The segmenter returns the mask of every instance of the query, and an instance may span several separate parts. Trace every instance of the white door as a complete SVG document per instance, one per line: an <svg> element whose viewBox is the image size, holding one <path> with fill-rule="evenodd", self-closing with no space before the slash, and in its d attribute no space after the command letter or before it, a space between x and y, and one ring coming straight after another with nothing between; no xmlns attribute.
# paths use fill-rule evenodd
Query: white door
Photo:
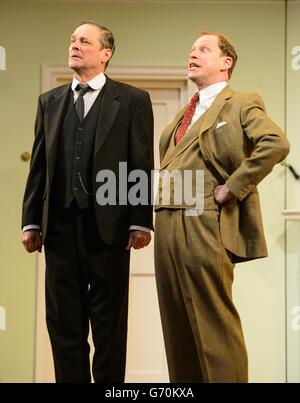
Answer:
<svg viewBox="0 0 300 403"><path fill-rule="evenodd" d="M126 379L127 382L167 382L169 381L158 304L154 272L154 243L153 238L149 246L141 250L133 251L131 257L131 267L129 301L128 345ZM160 135L163 129L174 117L180 108L180 90L177 88L163 88L163 83L158 83L156 89L148 85L150 84L146 82L141 86L150 93L155 118L154 135L155 163L155 168L159 169L159 153L158 148ZM138 83L132 82L135 86Z"/></svg>
<svg viewBox="0 0 300 403"><path fill-rule="evenodd" d="M153 240L147 248L132 252L131 261L129 300L128 341L126 377L126 382L169 382L158 304L154 272L154 245ZM147 90L150 94L154 113L154 127L155 169L159 168L159 155L158 148L160 135L164 127L170 122L181 107L185 104L188 90L185 78L181 79L176 78L172 79L138 80L132 76L123 78L119 76L115 79ZM41 254L39 258L37 334L36 382L54 382L54 374L51 350L45 323L44 290L44 275L45 269L44 258ZM70 80L71 76L67 69L59 67L59 75L54 72L55 80L51 76L45 77L45 81L52 84L42 88L44 91ZM113 74L109 75L114 78Z"/></svg>

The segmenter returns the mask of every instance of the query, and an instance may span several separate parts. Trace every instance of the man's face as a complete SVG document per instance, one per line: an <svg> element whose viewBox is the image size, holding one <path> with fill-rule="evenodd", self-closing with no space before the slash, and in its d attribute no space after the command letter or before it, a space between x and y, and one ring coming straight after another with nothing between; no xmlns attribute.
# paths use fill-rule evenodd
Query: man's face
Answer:
<svg viewBox="0 0 300 403"><path fill-rule="evenodd" d="M98 74L105 70L105 65L111 56L111 50L109 49L102 48L100 41L101 30L97 27L89 24L85 24L78 27L71 36L71 42L69 48L69 67L72 68L75 72L89 74Z"/></svg>
<svg viewBox="0 0 300 403"><path fill-rule="evenodd" d="M214 35L203 35L197 39L192 48L188 62L188 78L196 84L200 88L204 88L214 83L228 79L228 74L227 72L232 63L232 58L223 55L219 47L219 38Z"/></svg>

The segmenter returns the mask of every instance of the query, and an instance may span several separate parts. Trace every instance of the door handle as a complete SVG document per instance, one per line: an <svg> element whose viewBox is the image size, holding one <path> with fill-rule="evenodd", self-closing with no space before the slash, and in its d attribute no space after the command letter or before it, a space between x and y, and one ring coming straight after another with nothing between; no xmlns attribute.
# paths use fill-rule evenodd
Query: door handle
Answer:
<svg viewBox="0 0 300 403"><path fill-rule="evenodd" d="M24 162L27 162L30 158L31 155L30 154L28 151L24 151L23 153L22 151L21 158Z"/></svg>

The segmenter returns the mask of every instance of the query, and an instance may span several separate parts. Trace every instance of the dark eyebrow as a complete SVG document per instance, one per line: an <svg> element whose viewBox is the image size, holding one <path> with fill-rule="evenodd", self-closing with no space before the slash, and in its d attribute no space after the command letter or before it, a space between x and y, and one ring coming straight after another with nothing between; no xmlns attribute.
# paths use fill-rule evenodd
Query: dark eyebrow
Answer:
<svg viewBox="0 0 300 403"><path fill-rule="evenodd" d="M89 41L89 39L87 37L81 36L78 38L81 40L85 40ZM76 35L71 35L71 40L77 37L76 36Z"/></svg>

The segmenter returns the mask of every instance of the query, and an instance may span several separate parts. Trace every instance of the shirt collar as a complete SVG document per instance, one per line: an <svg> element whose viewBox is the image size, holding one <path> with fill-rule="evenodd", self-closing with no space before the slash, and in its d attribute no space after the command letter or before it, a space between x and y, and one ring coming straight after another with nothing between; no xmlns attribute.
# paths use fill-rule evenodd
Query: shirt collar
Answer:
<svg viewBox="0 0 300 403"><path fill-rule="evenodd" d="M199 91L200 104L201 103L205 102L212 98L217 96L227 85L227 81L222 81L213 84Z"/></svg>
<svg viewBox="0 0 300 403"><path fill-rule="evenodd" d="M106 77L102 71L101 73L86 83L94 90L100 90L104 85L106 81ZM71 87L74 92L75 89L79 82L80 83L74 75L73 78Z"/></svg>

